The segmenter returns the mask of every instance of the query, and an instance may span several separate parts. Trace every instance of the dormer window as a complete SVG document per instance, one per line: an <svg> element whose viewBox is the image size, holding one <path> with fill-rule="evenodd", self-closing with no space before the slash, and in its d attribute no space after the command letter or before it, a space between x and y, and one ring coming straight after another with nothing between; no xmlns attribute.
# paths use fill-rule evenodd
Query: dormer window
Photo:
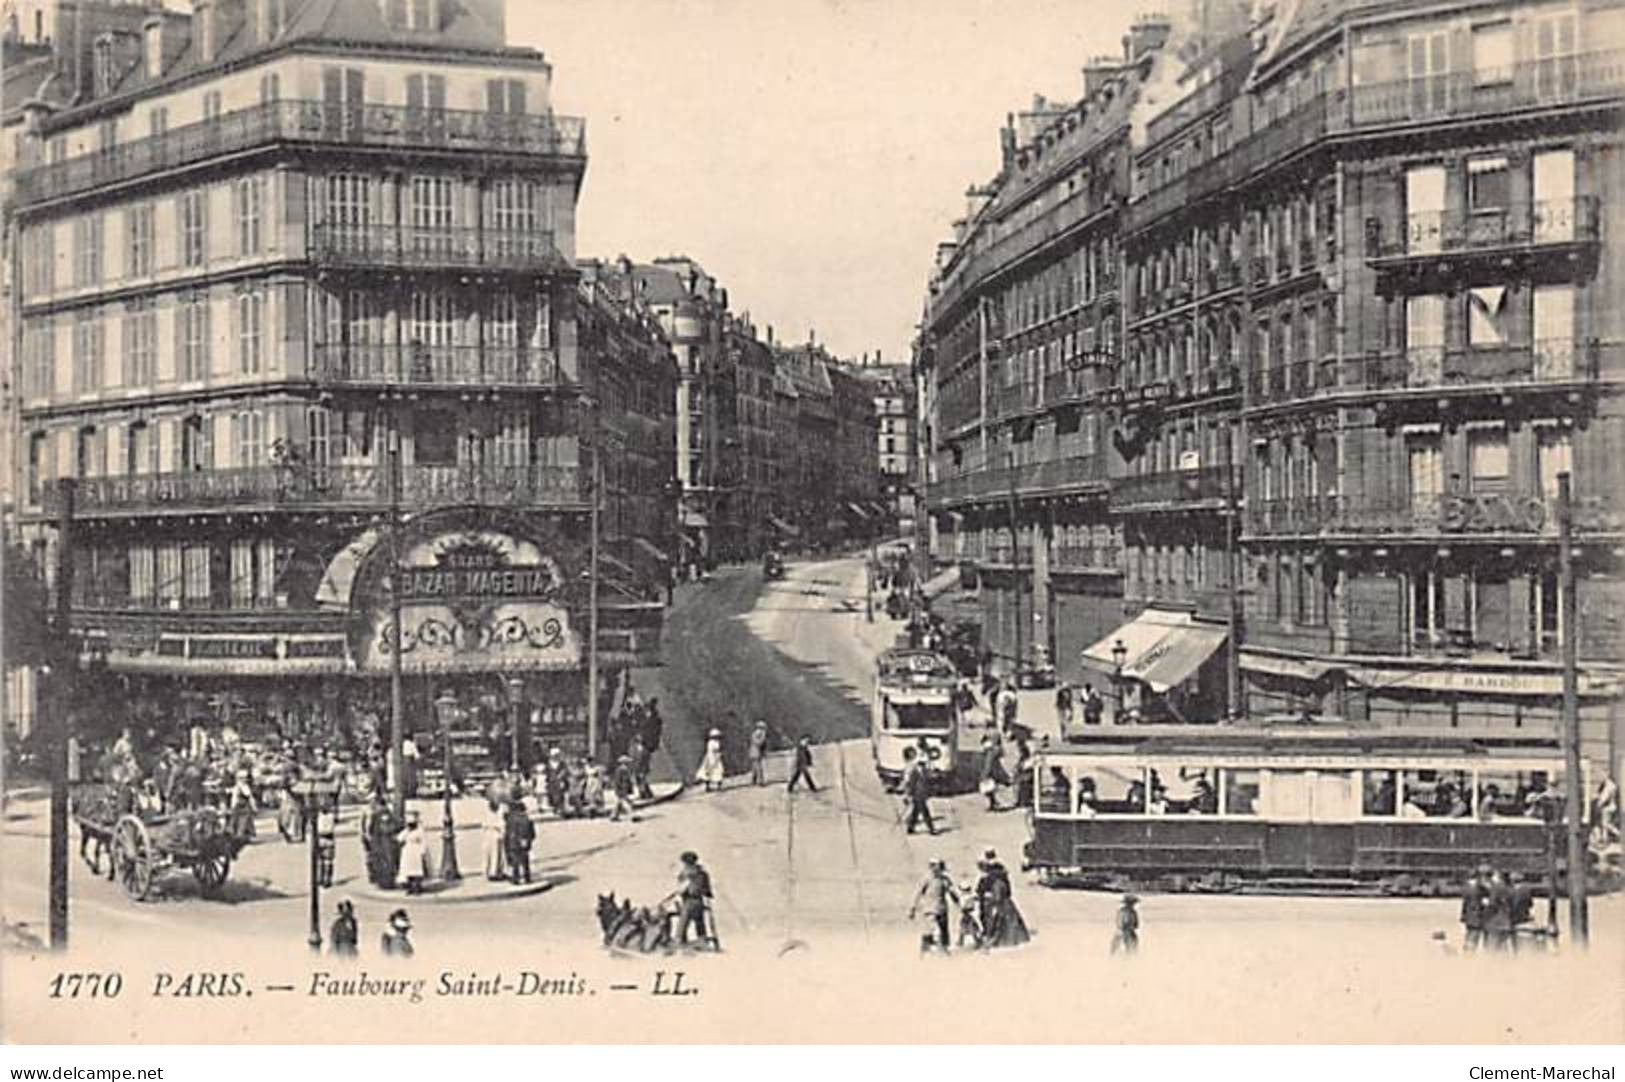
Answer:
<svg viewBox="0 0 1625 1082"><path fill-rule="evenodd" d="M383 11L386 23L393 29L424 31L438 31L440 27L440 0L383 0Z"/></svg>
<svg viewBox="0 0 1625 1082"><path fill-rule="evenodd" d="M114 84L113 43L109 36L98 37L94 44L94 67L95 93L98 97L110 95Z"/></svg>

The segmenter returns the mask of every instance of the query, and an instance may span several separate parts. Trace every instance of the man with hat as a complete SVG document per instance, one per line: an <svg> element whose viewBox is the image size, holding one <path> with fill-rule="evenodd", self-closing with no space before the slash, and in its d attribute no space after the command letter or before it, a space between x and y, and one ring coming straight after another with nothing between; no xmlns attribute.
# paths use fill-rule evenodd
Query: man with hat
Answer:
<svg viewBox="0 0 1625 1082"><path fill-rule="evenodd" d="M338 902L338 915L331 926L329 941L331 954L342 957L356 957L358 953L359 933L358 924L354 914L353 902L346 897Z"/></svg>
<svg viewBox="0 0 1625 1082"><path fill-rule="evenodd" d="M798 781L804 779L809 790L816 792L818 789L810 772L813 761L813 755L810 744L810 737L804 735L798 741L794 750L793 769L787 785L787 790L794 791Z"/></svg>
<svg viewBox="0 0 1625 1082"><path fill-rule="evenodd" d="M1463 887L1459 916L1464 929L1463 950L1476 951L1483 943L1486 893L1491 869L1487 863L1481 863L1475 873L1470 873Z"/></svg>
<svg viewBox="0 0 1625 1082"><path fill-rule="evenodd" d="M1116 918L1116 931L1111 946L1111 953L1115 954L1120 951L1131 954L1137 950L1139 921L1136 906L1139 899L1133 894L1124 894Z"/></svg>
<svg viewBox="0 0 1625 1082"><path fill-rule="evenodd" d="M689 930L693 929L701 941L715 943L714 934L708 934L705 917L713 895L709 874L699 862L697 854L692 851L685 851L680 856L677 891L680 907L679 942L686 945L689 941Z"/></svg>
<svg viewBox="0 0 1625 1082"><path fill-rule="evenodd" d="M509 801L504 824L504 843L506 851L508 876L511 882L529 884L531 880L531 851L535 836L535 826L525 808L522 799L516 796Z"/></svg>
<svg viewBox="0 0 1625 1082"><path fill-rule="evenodd" d="M935 945L945 954L949 949L949 902L956 906L962 906L958 892L947 873L946 862L938 857L929 861L927 876L918 889L909 911L909 920L917 919L922 905L934 924L935 935L934 942L931 932L921 937L921 953Z"/></svg>
<svg viewBox="0 0 1625 1082"><path fill-rule="evenodd" d="M769 737L767 723L763 720L759 720L755 723L750 737L749 750L752 784L760 787L765 781L765 758L768 749Z"/></svg>
<svg viewBox="0 0 1625 1082"><path fill-rule="evenodd" d="M930 834L934 836L938 833L928 805L931 787L931 781L925 755L917 753L912 747L905 752L909 760L905 772L903 787L908 805L906 833L913 834L918 823L923 820Z"/></svg>
<svg viewBox="0 0 1625 1082"><path fill-rule="evenodd" d="M613 800L612 820L619 821L624 815L636 822L633 801L636 787L631 756L624 754L619 756L611 778L611 789Z"/></svg>
<svg viewBox="0 0 1625 1082"><path fill-rule="evenodd" d="M410 958L415 954L410 937L411 924L407 911L402 908L394 911L389 918L389 923L381 939L382 952L387 956Z"/></svg>

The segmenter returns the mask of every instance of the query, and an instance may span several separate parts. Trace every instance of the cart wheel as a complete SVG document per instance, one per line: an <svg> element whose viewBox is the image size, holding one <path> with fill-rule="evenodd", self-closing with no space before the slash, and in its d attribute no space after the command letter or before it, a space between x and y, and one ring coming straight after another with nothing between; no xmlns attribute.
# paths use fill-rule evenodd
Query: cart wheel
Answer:
<svg viewBox="0 0 1625 1082"><path fill-rule="evenodd" d="M193 866L193 871L205 895L212 895L217 892L229 876L231 857L227 851L213 851L199 857Z"/></svg>
<svg viewBox="0 0 1625 1082"><path fill-rule="evenodd" d="M150 892L153 879L155 854L145 825L135 816L125 814L115 826L113 845L113 858L118 880L127 896L136 901L146 900Z"/></svg>

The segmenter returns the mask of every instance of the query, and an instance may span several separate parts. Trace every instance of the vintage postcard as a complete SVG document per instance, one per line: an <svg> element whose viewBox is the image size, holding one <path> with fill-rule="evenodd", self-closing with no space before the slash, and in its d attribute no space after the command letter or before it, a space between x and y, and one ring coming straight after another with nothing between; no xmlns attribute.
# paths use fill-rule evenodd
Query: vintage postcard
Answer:
<svg viewBox="0 0 1625 1082"><path fill-rule="evenodd" d="M1625 903L1619 787L1625 726L1625 281L1625 6L1611 0L1010 0L4 0L0 159L4 366L0 1033L8 1043L1625 1042Z"/></svg>

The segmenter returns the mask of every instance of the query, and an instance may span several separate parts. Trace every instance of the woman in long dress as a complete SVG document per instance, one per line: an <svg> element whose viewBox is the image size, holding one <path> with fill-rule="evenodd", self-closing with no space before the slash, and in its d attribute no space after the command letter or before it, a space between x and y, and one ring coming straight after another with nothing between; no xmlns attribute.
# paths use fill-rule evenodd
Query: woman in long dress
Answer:
<svg viewBox="0 0 1625 1082"><path fill-rule="evenodd" d="M427 875L427 847L418 813L410 811L407 816L407 826L396 836L401 848L396 883L410 894L421 893L422 884Z"/></svg>
<svg viewBox="0 0 1625 1082"><path fill-rule="evenodd" d="M1022 945L1030 941L1030 932L1014 902L1008 872L990 851L978 865L981 875L976 891L982 924L984 946L990 948Z"/></svg>
<svg viewBox="0 0 1625 1082"><path fill-rule="evenodd" d="M705 752L696 778L703 785L706 792L718 791L722 788L725 775L725 767L722 748L722 735L719 729L712 728L709 733Z"/></svg>
<svg viewBox="0 0 1625 1082"><path fill-rule="evenodd" d="M505 817L502 808L493 795L487 799L487 810L483 828L484 846L484 874L488 880L507 880L507 868L505 838Z"/></svg>

